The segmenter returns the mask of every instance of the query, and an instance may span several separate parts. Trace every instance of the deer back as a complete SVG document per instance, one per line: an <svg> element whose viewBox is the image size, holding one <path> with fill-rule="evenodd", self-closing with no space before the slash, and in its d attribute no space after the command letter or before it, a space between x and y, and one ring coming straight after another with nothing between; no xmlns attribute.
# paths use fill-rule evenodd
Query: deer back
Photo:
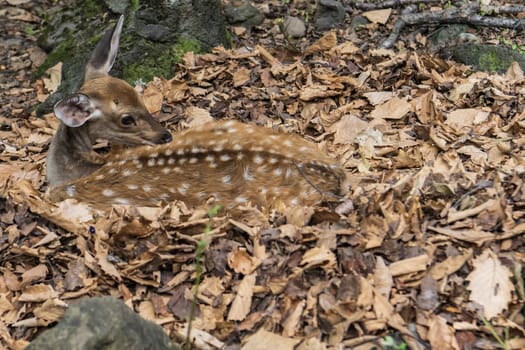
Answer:
<svg viewBox="0 0 525 350"><path fill-rule="evenodd" d="M297 136L273 132L269 129L231 121L213 123L192 129L176 135L173 142L163 145L131 148L108 157L108 161L97 170L87 176L55 188L52 195L55 200L72 198L89 203L96 207L108 207L114 204L151 205L163 201L182 200L192 207L211 199L226 207L249 202L260 207L271 207L278 203L286 205L309 205L340 194L345 177L344 172L337 163L330 159L314 145Z"/></svg>

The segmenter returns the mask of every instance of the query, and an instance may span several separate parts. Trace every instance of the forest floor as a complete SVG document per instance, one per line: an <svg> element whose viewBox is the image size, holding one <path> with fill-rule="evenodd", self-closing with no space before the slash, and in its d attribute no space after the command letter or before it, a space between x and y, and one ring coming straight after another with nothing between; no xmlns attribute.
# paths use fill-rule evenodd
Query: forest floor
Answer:
<svg viewBox="0 0 525 350"><path fill-rule="evenodd" d="M148 108L174 131L214 118L230 118L302 135L340 161L350 176L350 190L335 211L331 206L283 208L282 212L265 213L246 205L236 217L222 213L210 216L206 207L188 208L181 202L154 208L115 208L109 213L94 216L80 204L50 202L45 195L45 156L58 122L52 114L39 118L31 110L61 81L56 69L43 79L32 79L32 73L47 55L35 44L40 21L49 1L0 0L0 285L0 347L20 349L61 317L67 304L85 296L113 295L122 299L144 317L160 324L173 339L182 340L195 282L195 249L200 239L208 240L194 328L200 331L196 348L257 349L401 349L407 345L413 349L525 349L524 277L525 247L525 78L517 65L504 74L476 72L469 67L439 57L428 50L428 36L435 27L407 27L393 49L378 48L391 30L400 9L369 16L387 18L386 24L372 23L353 31L349 24L355 13L347 15L345 27L317 34L310 29L305 39L286 41L274 20L290 14L308 13L308 2L267 1L256 4L270 10L263 24L251 30L233 28L235 49L218 48L206 56L186 55L175 76L155 79L143 89ZM502 38L523 47L518 31L491 28L471 31L485 42L499 43Z"/></svg>

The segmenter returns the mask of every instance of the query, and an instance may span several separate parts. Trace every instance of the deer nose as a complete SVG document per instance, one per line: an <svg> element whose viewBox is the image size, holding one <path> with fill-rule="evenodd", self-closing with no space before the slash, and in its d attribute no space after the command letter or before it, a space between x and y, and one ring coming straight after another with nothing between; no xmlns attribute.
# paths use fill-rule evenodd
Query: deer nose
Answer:
<svg viewBox="0 0 525 350"><path fill-rule="evenodd" d="M172 135L168 132L166 132L162 135L161 139L161 143L167 143L171 142L173 138L172 139Z"/></svg>

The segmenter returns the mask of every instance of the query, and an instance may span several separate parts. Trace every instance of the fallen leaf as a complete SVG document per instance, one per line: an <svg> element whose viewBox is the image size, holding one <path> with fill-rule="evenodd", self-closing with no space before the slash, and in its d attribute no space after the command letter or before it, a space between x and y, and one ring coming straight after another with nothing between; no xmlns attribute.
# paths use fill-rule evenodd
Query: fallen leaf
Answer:
<svg viewBox="0 0 525 350"><path fill-rule="evenodd" d="M507 308L512 299L512 294L514 287L510 279L512 275L508 268L501 264L498 258L490 249L485 249L481 255L474 259L472 272L466 278L470 283L467 288L471 291L469 299L483 306L483 315L489 320L502 312Z"/></svg>

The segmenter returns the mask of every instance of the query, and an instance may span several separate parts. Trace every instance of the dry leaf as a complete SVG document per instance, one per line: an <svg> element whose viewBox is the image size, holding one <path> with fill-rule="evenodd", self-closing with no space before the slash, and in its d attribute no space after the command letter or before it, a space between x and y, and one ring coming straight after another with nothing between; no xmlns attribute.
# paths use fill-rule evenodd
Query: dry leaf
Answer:
<svg viewBox="0 0 525 350"><path fill-rule="evenodd" d="M473 270L466 278L470 283L468 288L471 292L469 299L483 306L483 315L488 321L502 312L507 308L512 299L512 294L514 287L510 279L512 275L508 268L501 264L498 258L490 249L486 249L481 255L474 259L473 266Z"/></svg>
<svg viewBox="0 0 525 350"><path fill-rule="evenodd" d="M242 321L248 314L250 310L251 306L253 293L253 289L255 285L256 277L256 273L245 276L239 285L236 295L232 303L227 319L231 321Z"/></svg>
<svg viewBox="0 0 525 350"><path fill-rule="evenodd" d="M241 350L266 350L270 349L289 350L293 350L296 345L302 340L284 337L267 331L262 328L260 328L256 333L248 337L247 336L247 341L241 348Z"/></svg>
<svg viewBox="0 0 525 350"><path fill-rule="evenodd" d="M371 22L373 23L386 24L391 14L392 10L393 9L387 8L389 9L376 10L364 12L361 14L365 17Z"/></svg>
<svg viewBox="0 0 525 350"><path fill-rule="evenodd" d="M401 119L408 113L412 110L412 105L408 102L407 98L402 98L394 97L388 101L378 106L372 111L370 115L372 118L391 119Z"/></svg>

